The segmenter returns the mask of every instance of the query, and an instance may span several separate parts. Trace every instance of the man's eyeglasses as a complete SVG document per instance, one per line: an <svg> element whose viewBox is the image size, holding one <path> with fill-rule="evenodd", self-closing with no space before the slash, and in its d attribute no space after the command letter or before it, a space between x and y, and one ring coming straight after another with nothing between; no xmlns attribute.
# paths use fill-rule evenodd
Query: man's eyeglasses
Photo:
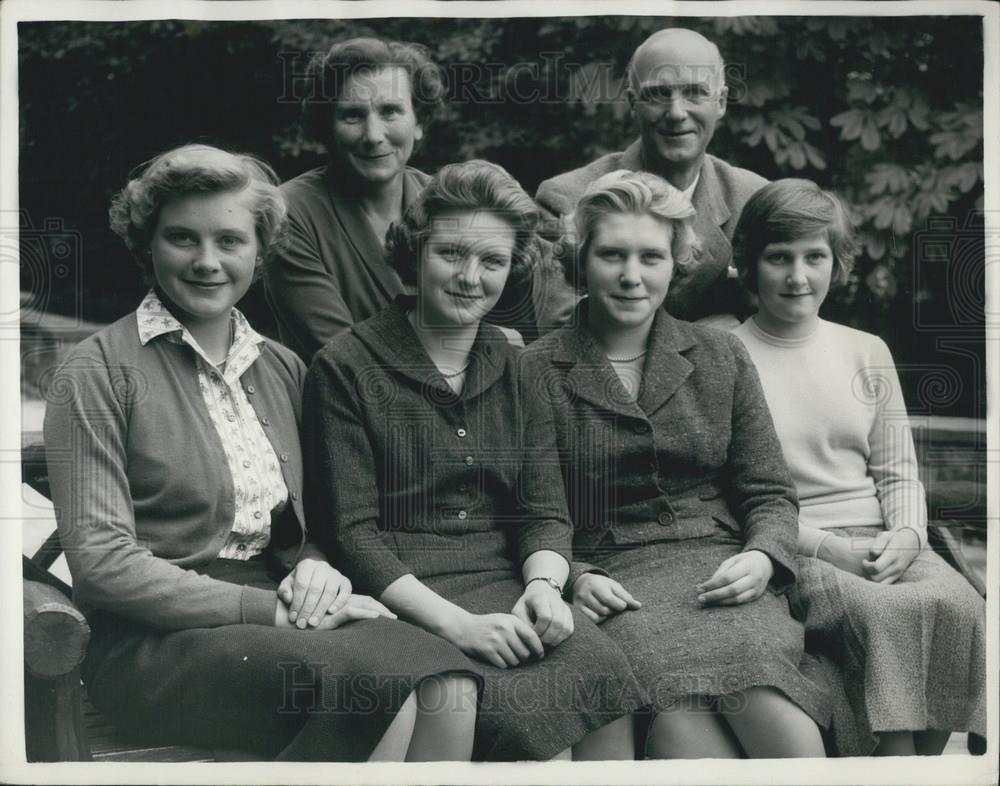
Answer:
<svg viewBox="0 0 1000 786"><path fill-rule="evenodd" d="M709 103L717 98L719 93L718 89L713 89L711 85L703 83L695 83L675 86L655 85L641 88L636 99L636 107L646 116L656 118L662 116L675 101L679 101L683 106L694 107Z"/></svg>

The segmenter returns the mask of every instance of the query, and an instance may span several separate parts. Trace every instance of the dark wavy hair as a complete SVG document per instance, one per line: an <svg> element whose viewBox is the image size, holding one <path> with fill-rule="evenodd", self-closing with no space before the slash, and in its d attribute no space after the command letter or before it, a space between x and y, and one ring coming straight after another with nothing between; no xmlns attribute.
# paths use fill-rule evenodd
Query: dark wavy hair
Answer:
<svg viewBox="0 0 1000 786"><path fill-rule="evenodd" d="M485 210L497 215L507 221L515 231L515 243L507 286L517 286L530 276L540 256L540 244L536 233L541 214L534 202L509 173L498 165L482 160L471 160L466 162L446 165L431 179L400 221L390 227L386 240L386 258L405 284L416 285L418 267L422 258L423 243L431 233L434 220L446 213L465 210Z"/></svg>
<svg viewBox="0 0 1000 786"><path fill-rule="evenodd" d="M162 207L166 201L182 196L212 194L227 192L246 192L250 201L249 207L254 218L259 254L257 270L268 255L284 243L287 233L287 209L285 200L278 187L280 181L272 168L264 161L249 155L229 152L209 145L191 144L168 150L137 168L123 190L113 197L109 211L110 227L121 238L132 253L145 279L152 282L152 260L149 254L150 244Z"/></svg>
<svg viewBox="0 0 1000 786"><path fill-rule="evenodd" d="M841 201L834 193L821 189L815 182L803 179L788 178L771 182L756 192L745 205L735 228L733 242L733 259L743 285L752 293L757 293L757 272L760 255L769 243L793 241L818 236L825 236L835 259L830 284L835 285L847 282L859 249L849 214Z"/></svg>
<svg viewBox="0 0 1000 786"><path fill-rule="evenodd" d="M408 74L414 112L419 123L426 128L443 101L444 89L441 69L430 59L427 48L419 44L362 37L335 43L328 52L315 56L310 63L306 73L313 87L302 100L302 116L307 135L332 149L330 142L333 111L348 79L358 74L368 74L387 68L399 67Z"/></svg>

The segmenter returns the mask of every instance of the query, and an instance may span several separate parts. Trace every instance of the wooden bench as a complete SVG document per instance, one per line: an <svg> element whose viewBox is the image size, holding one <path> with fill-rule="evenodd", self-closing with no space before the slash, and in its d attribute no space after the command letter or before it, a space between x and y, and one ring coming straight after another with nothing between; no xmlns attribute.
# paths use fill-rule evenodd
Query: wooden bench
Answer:
<svg viewBox="0 0 1000 786"><path fill-rule="evenodd" d="M89 704L80 676L80 667L91 634L84 615L72 604L70 588L49 571L61 552L57 533L53 533L31 558L24 556L24 653L26 753L28 761L73 761L184 762L246 759L239 752L215 751L179 746L150 746L131 740ZM985 494L973 482L959 481L949 484L936 484L929 503L932 516L960 509L967 518L935 520L930 528L930 543L985 596L985 583L968 562L963 545L967 538L985 537ZM22 451L22 481L48 498L49 490L43 445L35 444ZM973 753L985 753L985 739L969 734L969 750Z"/></svg>
<svg viewBox="0 0 1000 786"><path fill-rule="evenodd" d="M31 558L23 557L23 610L26 759L34 762L69 761L180 762L214 761L219 758L236 758L213 751L181 746L149 746L129 739L89 703L80 675L80 667L91 635L85 616L72 604L70 587L49 571L61 553L57 532L53 533ZM22 480L45 497L50 497L43 445L32 445L22 451Z"/></svg>

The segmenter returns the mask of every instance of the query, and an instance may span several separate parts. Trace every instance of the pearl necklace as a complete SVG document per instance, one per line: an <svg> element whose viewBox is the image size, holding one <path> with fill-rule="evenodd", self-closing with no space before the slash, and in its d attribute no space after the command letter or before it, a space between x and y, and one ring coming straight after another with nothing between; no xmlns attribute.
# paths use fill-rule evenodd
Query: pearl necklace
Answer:
<svg viewBox="0 0 1000 786"><path fill-rule="evenodd" d="M632 357L622 358L615 358L608 356L608 360L613 363L628 363L633 362L642 358L647 354L648 350L644 350L644 351Z"/></svg>
<svg viewBox="0 0 1000 786"><path fill-rule="evenodd" d="M469 366L472 360L468 360L462 368L452 373L445 373L439 370L439 374L446 379L451 379L459 376L465 372Z"/></svg>

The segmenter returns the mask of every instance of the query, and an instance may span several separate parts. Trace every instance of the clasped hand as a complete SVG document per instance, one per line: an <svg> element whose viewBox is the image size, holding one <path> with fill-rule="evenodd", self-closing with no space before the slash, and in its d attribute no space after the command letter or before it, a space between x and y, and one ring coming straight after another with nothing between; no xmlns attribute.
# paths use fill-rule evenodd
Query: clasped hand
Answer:
<svg viewBox="0 0 1000 786"><path fill-rule="evenodd" d="M279 585L275 624L280 627L291 626L322 630L333 629L353 620L373 618L383 616L395 619L395 615L381 603L367 596L352 594L352 582L323 560L305 559L298 563Z"/></svg>
<svg viewBox="0 0 1000 786"><path fill-rule="evenodd" d="M709 579L696 586L699 602L705 605L740 605L757 599L763 594L774 572L774 565L766 553L756 550L750 550L726 559Z"/></svg>
<svg viewBox="0 0 1000 786"><path fill-rule="evenodd" d="M544 658L545 646L555 647L573 633L572 611L554 588L542 582L533 582L528 585L510 613L468 614L461 619L453 642L466 654L500 668L514 667L532 658Z"/></svg>
<svg viewBox="0 0 1000 786"><path fill-rule="evenodd" d="M916 532L907 526L901 529L881 532L873 538L842 538L831 534L826 537L820 548L821 557L841 569L874 582L892 584L900 578L920 552L920 539Z"/></svg>

